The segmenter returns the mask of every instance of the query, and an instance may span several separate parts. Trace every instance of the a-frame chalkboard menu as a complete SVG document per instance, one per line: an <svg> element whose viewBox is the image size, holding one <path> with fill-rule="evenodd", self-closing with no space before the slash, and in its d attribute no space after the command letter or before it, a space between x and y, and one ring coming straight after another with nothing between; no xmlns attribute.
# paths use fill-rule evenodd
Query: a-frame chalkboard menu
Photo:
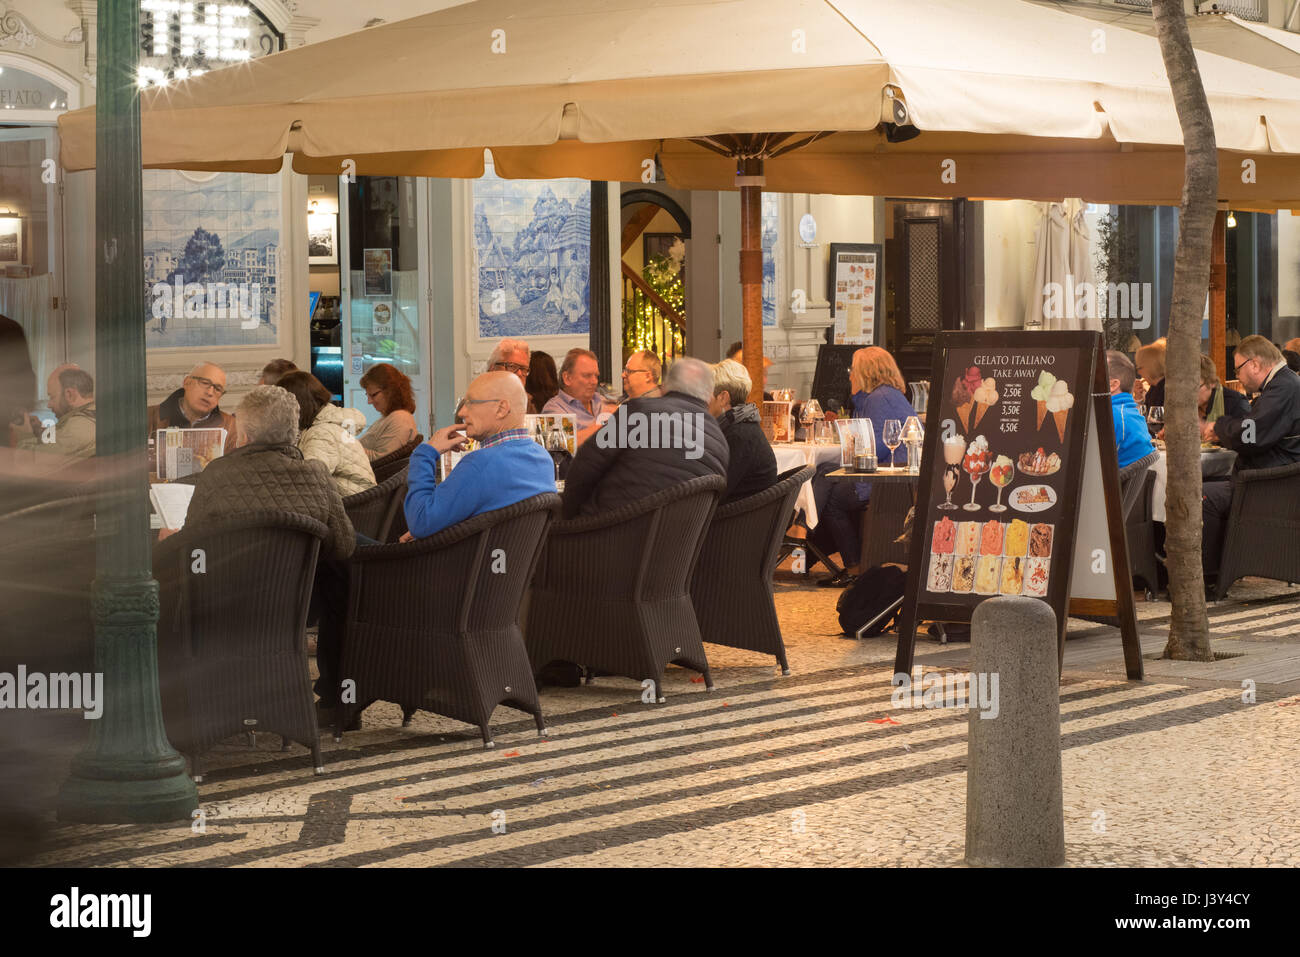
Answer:
<svg viewBox="0 0 1300 957"><path fill-rule="evenodd" d="M1059 624L1059 660L1063 660L1065 631L1073 595L1076 612L1118 616L1129 678L1141 679L1142 667L1124 528L1104 350L1099 332L941 332L936 343L931 391L895 672L910 674L918 621L970 622L975 607L989 596L1012 595L1038 598L1052 606Z"/></svg>

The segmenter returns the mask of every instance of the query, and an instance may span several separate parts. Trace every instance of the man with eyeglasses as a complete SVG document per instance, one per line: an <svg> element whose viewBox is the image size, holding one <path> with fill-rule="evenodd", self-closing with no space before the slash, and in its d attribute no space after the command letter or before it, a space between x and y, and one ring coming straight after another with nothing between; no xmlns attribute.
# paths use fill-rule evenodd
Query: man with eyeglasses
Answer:
<svg viewBox="0 0 1300 957"><path fill-rule="evenodd" d="M660 385L662 367L658 356L648 350L634 352L629 358L622 372L622 380L625 394L629 400L647 396L657 397L663 394Z"/></svg>
<svg viewBox="0 0 1300 957"><path fill-rule="evenodd" d="M531 351L528 343L518 339L504 338L496 345L488 361L488 371L504 371L516 375L526 387L530 369ZM530 405L529 413L537 412Z"/></svg>
<svg viewBox="0 0 1300 957"><path fill-rule="evenodd" d="M544 492L556 492L555 469L550 455L533 440L523 422L528 399L519 378L505 371L489 371L473 379L457 412L463 423L440 429L412 453L408 473L408 490L404 505L409 531L401 540L427 537L483 512L503 508ZM465 456L439 485L435 478L439 458L444 452L461 450L467 439L477 440L479 448Z"/></svg>
<svg viewBox="0 0 1300 957"><path fill-rule="evenodd" d="M1246 470L1276 467L1300 462L1300 377L1290 370L1281 352L1266 337L1253 335L1244 338L1235 349L1234 374L1249 393L1257 393L1246 416L1222 416L1214 422L1202 425L1202 438L1237 452L1236 470ZM1203 568L1207 577L1217 572L1232 496L1231 481L1213 481L1203 485L1203 525L1202 548Z"/></svg>
<svg viewBox="0 0 1300 957"><path fill-rule="evenodd" d="M235 448L236 438L235 416L220 409L219 402L226 390L226 375L221 368L211 363L200 363L193 368L183 381L182 386L161 403L148 409L148 438L154 438L158 429L173 428L189 429L222 428L228 430L223 451L227 454Z"/></svg>

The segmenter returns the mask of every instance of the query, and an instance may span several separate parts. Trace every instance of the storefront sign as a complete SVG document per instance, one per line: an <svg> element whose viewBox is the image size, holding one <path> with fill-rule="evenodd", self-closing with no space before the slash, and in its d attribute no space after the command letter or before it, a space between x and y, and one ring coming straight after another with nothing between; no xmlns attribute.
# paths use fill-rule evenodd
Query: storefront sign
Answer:
<svg viewBox="0 0 1300 957"><path fill-rule="evenodd" d="M909 673L918 620L967 622L984 598L1000 595L1037 598L1051 605L1059 621L1061 654L1072 597L1093 600L1092 613L1119 614L1131 677L1142 676L1119 493L1117 462L1100 334L1092 332L1024 333L942 333L937 341L922 468L896 672ZM1086 525L1103 531L1090 537L1091 550L1080 559L1076 545L1082 502L1091 503ZM1098 487L1085 490L1085 478Z"/></svg>

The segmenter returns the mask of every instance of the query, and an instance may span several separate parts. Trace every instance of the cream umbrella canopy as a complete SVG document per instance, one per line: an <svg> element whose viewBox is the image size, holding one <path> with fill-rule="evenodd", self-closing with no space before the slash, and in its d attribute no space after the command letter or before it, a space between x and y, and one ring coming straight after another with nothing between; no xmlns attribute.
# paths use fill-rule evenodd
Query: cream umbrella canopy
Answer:
<svg viewBox="0 0 1300 957"><path fill-rule="evenodd" d="M1120 29L1106 31L1105 53L1095 53L1097 23L1018 0L913 0L894 4L857 0L481 0L218 70L141 95L145 167L273 172L289 151L299 172L479 177L485 148L492 148L497 175L519 178L577 177L624 181L649 180L661 167L670 183L689 189L741 189L746 364L761 383L760 190L1050 200L1077 194L1095 202L1178 203L1183 175L1182 137L1156 39ZM1300 81L1210 54L1198 55L1220 150L1220 197L1239 209L1300 208ZM59 117L63 166L72 171L94 165L94 112L82 109Z"/></svg>

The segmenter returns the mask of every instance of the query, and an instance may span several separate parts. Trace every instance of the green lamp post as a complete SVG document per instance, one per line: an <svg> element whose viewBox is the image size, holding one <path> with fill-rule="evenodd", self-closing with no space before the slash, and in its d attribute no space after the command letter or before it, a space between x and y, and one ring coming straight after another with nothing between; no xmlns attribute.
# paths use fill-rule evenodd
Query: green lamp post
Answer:
<svg viewBox="0 0 1300 957"><path fill-rule="evenodd" d="M123 823L188 819L197 807L197 793L181 757L167 741L161 714L157 667L158 584L152 579L144 430L146 385L142 236L142 174L137 70L140 40L139 0L99 0L96 126L96 365L98 398L97 453L104 466L98 502L97 571L93 597L97 670L104 674L105 705L102 717L93 722L87 749L78 756L56 802L59 820L94 823Z"/></svg>

